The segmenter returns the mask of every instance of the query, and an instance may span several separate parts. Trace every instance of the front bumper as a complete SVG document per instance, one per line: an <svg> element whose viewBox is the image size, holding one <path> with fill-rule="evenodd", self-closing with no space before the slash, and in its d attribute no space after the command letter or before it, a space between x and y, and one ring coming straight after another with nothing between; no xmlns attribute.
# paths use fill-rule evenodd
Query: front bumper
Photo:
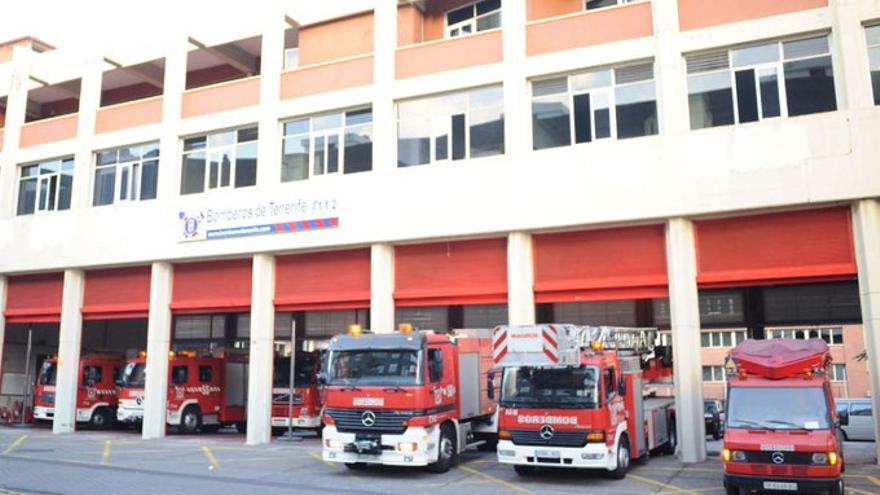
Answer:
<svg viewBox="0 0 880 495"><path fill-rule="evenodd" d="M498 462L502 464L590 469L603 469L611 471L617 468L617 462L614 447L609 447L604 443L591 443L581 448L571 447L539 446L531 446L515 445L511 440L499 440L497 446Z"/></svg>
<svg viewBox="0 0 880 495"><path fill-rule="evenodd" d="M117 420L121 422L134 423L143 421L143 408L138 409L134 408L124 407L121 404L117 409Z"/></svg>
<svg viewBox="0 0 880 495"><path fill-rule="evenodd" d="M54 419L54 407L35 406L33 411L33 415L34 419L50 421Z"/></svg>
<svg viewBox="0 0 880 495"><path fill-rule="evenodd" d="M401 435L380 435L381 449L375 453L358 453L354 448L356 433L339 433L334 425L328 425L324 427L322 444L323 460L330 462L347 463L361 463L404 466L426 466L435 462L438 458L439 428L435 427L409 427ZM402 452L398 450L398 443L414 443L418 445L414 452ZM333 449L327 446L337 444Z"/></svg>
<svg viewBox="0 0 880 495"><path fill-rule="evenodd" d="M318 428L321 424L321 416L303 416L301 417L296 417L292 418L292 426L296 428ZM289 417L271 417L271 427L288 427L290 422Z"/></svg>
<svg viewBox="0 0 880 495"><path fill-rule="evenodd" d="M734 475L724 474L724 487L738 487L747 490L754 490L762 492L781 493L822 493L827 492L839 485L839 478L823 479L754 477L750 476ZM794 490L773 490L764 488L764 482L773 483L779 483L794 484Z"/></svg>

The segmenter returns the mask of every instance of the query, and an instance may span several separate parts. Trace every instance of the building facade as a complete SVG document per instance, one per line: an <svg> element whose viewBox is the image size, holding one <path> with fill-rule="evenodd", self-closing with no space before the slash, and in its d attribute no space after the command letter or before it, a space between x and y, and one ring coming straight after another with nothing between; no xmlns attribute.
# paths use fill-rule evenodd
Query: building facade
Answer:
<svg viewBox="0 0 880 495"><path fill-rule="evenodd" d="M837 394L878 397L880 296L880 6L878 0L635 0L430 0L418 2L377 1L372 9L303 25L282 11L267 12L253 31L235 39L205 38L174 24L161 54L122 62L100 53L85 54L74 64L61 64L61 51L25 41L0 52L0 108L0 301L3 350L1 401L21 400L39 356L60 354L54 431L73 432L78 357L92 351L148 352L144 437L163 436L168 349L218 350L249 355L248 443L269 442L273 356L288 351L291 333L308 350L355 322L384 333L402 322L438 329L549 322L658 326L674 348L677 412L682 425L702 425L702 398L719 396L715 371L724 349L740 338L823 337L833 346ZM687 462L706 457L702 432L680 426L681 456ZM21 359L30 336L32 354ZM865 349L867 364L853 356Z"/></svg>

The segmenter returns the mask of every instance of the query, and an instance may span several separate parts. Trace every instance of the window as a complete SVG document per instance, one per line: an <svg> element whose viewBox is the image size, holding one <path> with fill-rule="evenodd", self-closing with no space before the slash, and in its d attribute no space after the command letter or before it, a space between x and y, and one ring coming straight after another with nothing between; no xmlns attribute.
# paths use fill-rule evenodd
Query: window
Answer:
<svg viewBox="0 0 880 495"><path fill-rule="evenodd" d="M609 368L604 371L604 376L605 396L606 400L611 398L617 391L615 375L615 368Z"/></svg>
<svg viewBox="0 0 880 495"><path fill-rule="evenodd" d="M504 131L503 92L500 86L485 88L402 102L398 106L398 167L404 167L504 154Z"/></svg>
<svg viewBox="0 0 880 495"><path fill-rule="evenodd" d="M850 407L850 416L872 416L872 410L870 402L853 402Z"/></svg>
<svg viewBox="0 0 880 495"><path fill-rule="evenodd" d="M508 322L508 305L474 305L472 306L463 306L462 311L463 328L493 328L499 325L506 325Z"/></svg>
<svg viewBox="0 0 880 495"><path fill-rule="evenodd" d="M172 369L172 377L173 385L178 386L185 385L188 381L188 370L187 366L174 366Z"/></svg>
<svg viewBox="0 0 880 495"><path fill-rule="evenodd" d="M725 379L722 366L702 366L703 380L705 382L721 382L725 381Z"/></svg>
<svg viewBox="0 0 880 495"><path fill-rule="evenodd" d="M632 300L625 301L606 301L563 303L553 303L553 320L563 323L581 325L638 326L636 301Z"/></svg>
<svg viewBox="0 0 880 495"><path fill-rule="evenodd" d="M637 2L642 0L585 0L585 10L592 10L607 7Z"/></svg>
<svg viewBox="0 0 880 495"><path fill-rule="evenodd" d="M199 366L198 370L199 374L199 383L210 383L212 380L212 367L209 365L202 365L204 366Z"/></svg>
<svg viewBox="0 0 880 495"><path fill-rule="evenodd" d="M299 65L299 50L298 46L293 48L286 48L284 52L284 70L287 70L297 68Z"/></svg>
<svg viewBox="0 0 880 495"><path fill-rule="evenodd" d="M841 364L835 363L831 365L831 372L830 377L831 381L839 381L844 382L847 380L846 369L846 364Z"/></svg>
<svg viewBox="0 0 880 495"><path fill-rule="evenodd" d="M655 342L655 346L671 346L672 342L671 335L671 331L660 331L656 333Z"/></svg>
<svg viewBox="0 0 880 495"><path fill-rule="evenodd" d="M700 317L701 324L707 325L710 324L737 323L744 322L743 303L743 294L739 291L702 291L699 295Z"/></svg>
<svg viewBox="0 0 880 495"><path fill-rule="evenodd" d="M820 338L825 341L828 345L843 345L843 327L832 327L830 328L813 328L791 329L777 329L767 330L767 339L778 338L797 339L804 340L814 338Z"/></svg>
<svg viewBox="0 0 880 495"><path fill-rule="evenodd" d="M443 354L441 349L428 349L428 363L429 379L431 383L440 382L443 376Z"/></svg>
<svg viewBox="0 0 880 495"><path fill-rule="evenodd" d="M476 32L499 28L501 25L501 0L485 0L452 10L446 13L446 38L452 38L472 34Z"/></svg>
<svg viewBox="0 0 880 495"><path fill-rule="evenodd" d="M155 199L157 190L159 146L157 142L114 149L97 152L95 156L96 165L95 172L93 206L99 206L122 202Z"/></svg>
<svg viewBox="0 0 880 495"><path fill-rule="evenodd" d="M82 369L82 381L81 386L89 387L93 387L102 382L102 371L101 367L95 366L84 366Z"/></svg>
<svg viewBox="0 0 880 495"><path fill-rule="evenodd" d="M182 169L181 194L201 193L207 190L252 186L256 184L257 150L258 133L256 126L234 130L224 131L185 139Z"/></svg>
<svg viewBox="0 0 880 495"><path fill-rule="evenodd" d="M853 323L861 323L860 303L857 282L849 282L769 287L762 290L763 303L766 321L778 325L789 325L799 323L806 325Z"/></svg>
<svg viewBox="0 0 880 495"><path fill-rule="evenodd" d="M395 311L395 327L403 323L408 323L412 324L415 330L449 330L448 307L443 306L437 307L417 307L397 308Z"/></svg>
<svg viewBox="0 0 880 495"><path fill-rule="evenodd" d="M335 335L347 332L348 328L354 324L359 324L366 329L368 320L366 308L356 310L320 311L307 311L305 314L305 338L329 338ZM287 334L289 339L289 323Z"/></svg>
<svg viewBox="0 0 880 495"><path fill-rule="evenodd" d="M869 65L872 86L875 105L880 105L880 25L866 27L866 34L868 47Z"/></svg>
<svg viewBox="0 0 880 495"><path fill-rule="evenodd" d="M73 157L69 157L20 166L20 177L17 210L17 215L24 215L59 210L66 210L70 208L73 181L74 161Z"/></svg>
<svg viewBox="0 0 880 495"><path fill-rule="evenodd" d="M602 69L532 82L532 115L533 149L537 150L612 138L620 139L657 134L658 128L653 63Z"/></svg>
<svg viewBox="0 0 880 495"><path fill-rule="evenodd" d="M687 56L688 88L691 128L695 129L751 122L772 118L802 115L836 110L836 98L828 36L779 42L772 42Z"/></svg>
<svg viewBox="0 0 880 495"><path fill-rule="evenodd" d="M372 109L360 109L346 112L336 112L297 119L284 123L284 130L282 164L282 182L308 179L310 175L315 176L343 173L347 174L368 171L372 169Z"/></svg>
<svg viewBox="0 0 880 495"><path fill-rule="evenodd" d="M747 339L747 332L744 330L737 330L735 331L728 330L722 331L701 332L701 347L705 348L734 347L739 343Z"/></svg>

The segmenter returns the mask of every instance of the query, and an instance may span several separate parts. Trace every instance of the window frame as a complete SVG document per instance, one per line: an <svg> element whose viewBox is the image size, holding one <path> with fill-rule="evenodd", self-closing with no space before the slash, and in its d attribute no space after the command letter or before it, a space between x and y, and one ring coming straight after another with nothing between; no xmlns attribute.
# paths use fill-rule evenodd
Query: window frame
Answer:
<svg viewBox="0 0 880 495"><path fill-rule="evenodd" d="M21 163L16 166L18 178L15 199L15 216L41 215L56 212L70 210L72 206L73 192L73 181L75 177L75 158L71 155L53 158L32 162ZM31 212L22 212L20 208L22 199L22 187L24 183L30 181L35 181L34 199ZM70 189L68 203L63 209L60 206L63 175L68 175L70 179ZM43 166L48 166L57 162L57 171L43 173ZM31 167L36 167L36 175L24 176L24 170ZM40 197L44 182L46 185L47 193L44 200ZM51 208L48 207L51 201Z"/></svg>
<svg viewBox="0 0 880 495"><path fill-rule="evenodd" d="M726 383L726 375L724 372L724 367L721 365L702 365L702 373L701 375L703 383ZM707 380L705 377L705 372L708 368L710 371L710 378ZM720 375L720 379L716 379L716 370Z"/></svg>
<svg viewBox="0 0 880 495"><path fill-rule="evenodd" d="M153 200L158 198L158 171L154 188L157 193L155 198L141 199L143 184L143 172L145 163L155 161L157 170L160 164L161 149L159 141L150 141L100 150L93 152L93 162L91 187L92 207L99 207ZM111 202L102 204L95 204L97 191L96 180L99 171L114 168L114 181L113 198ZM140 148L140 157L135 160L119 161L118 157L121 149ZM126 198L121 198L122 166L129 169L128 189ZM99 164L100 154L113 151L117 154L116 162L105 164ZM156 156L145 158L143 150L154 147L157 152ZM132 172L137 166L137 181L131 179Z"/></svg>
<svg viewBox="0 0 880 495"><path fill-rule="evenodd" d="M347 156L346 141L349 132L369 127L370 141L371 145L375 144L373 137L373 113L371 104L340 110L318 113L281 120L281 161L280 165L282 168L285 154L285 144L288 139L308 137L308 151L307 174L305 178L284 181L282 176L282 183L296 182L304 180L321 180L321 178L338 176L371 171L373 168L372 157L370 163L370 169L346 173ZM314 120L339 114L340 126L330 129L314 130ZM333 172L327 172L327 165L329 161L329 139L332 135L337 138L337 169ZM315 172L316 160L316 141L319 137L324 139L324 156L325 160L323 172L319 174ZM299 121L306 121L309 129L305 132L286 134L284 125ZM365 113L368 111L370 115L370 121L349 125L347 121L349 114L356 114Z"/></svg>
<svg viewBox="0 0 880 495"><path fill-rule="evenodd" d="M259 126L254 124L216 130L181 137L181 149L180 184L179 191L181 196L216 193L257 186L256 180L258 175L259 161L259 154L257 150L254 178L254 184L240 186L236 186L236 180L239 156L239 148L245 145L254 144L258 147L259 139ZM201 191L183 192L186 159L188 155L200 152L204 154L204 178ZM234 142L211 146L210 141L211 137L230 133L234 135ZM229 180L228 185L222 185L223 171L222 159L227 151L230 159ZM217 186L211 188L211 155L219 156L217 175ZM204 137L205 142L203 147L186 150L186 141ZM246 130L253 130L257 137L243 141L239 141L239 133Z"/></svg>
<svg viewBox="0 0 880 495"><path fill-rule="evenodd" d="M486 1L492 0L478 0L468 4L462 5L448 10L443 13L444 25L444 39L453 39L471 36L480 33L490 31L497 29L501 29L501 18L503 6L503 0L499 2L498 8L481 14L477 13L477 5ZM499 15L499 27L480 30L478 28L478 20L482 18L490 17L497 14ZM449 14L461 10L469 8L473 11L470 18L453 24L449 24ZM460 32L466 26L471 27L471 31L467 33ZM456 35L451 33L458 30Z"/></svg>
<svg viewBox="0 0 880 495"><path fill-rule="evenodd" d="M872 50L876 51L879 64L880 62L880 22L874 22L864 25L866 42L866 54L868 69L868 82L873 98L874 106L880 106L880 87L875 95L873 85L873 78L872 74L874 71L871 67L871 58ZM868 31L872 31L877 30L877 43L871 43L871 33ZM880 72L880 66L878 66L876 71Z"/></svg>
<svg viewBox="0 0 880 495"><path fill-rule="evenodd" d="M599 11L611 8L620 7L630 4L640 3L645 2L651 0L615 0L615 3L613 5L609 5L593 8L588 8L588 4L590 0L583 0L583 12L588 12Z"/></svg>

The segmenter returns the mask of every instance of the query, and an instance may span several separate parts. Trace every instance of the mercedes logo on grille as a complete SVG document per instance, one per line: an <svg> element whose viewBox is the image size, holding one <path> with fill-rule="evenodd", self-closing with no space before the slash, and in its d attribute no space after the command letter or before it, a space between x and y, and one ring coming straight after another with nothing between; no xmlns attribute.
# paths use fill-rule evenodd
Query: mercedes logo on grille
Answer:
<svg viewBox="0 0 880 495"><path fill-rule="evenodd" d="M785 462L785 458L783 453L781 452L775 452L771 454L771 461L775 464L780 465L778 464L782 464Z"/></svg>
<svg viewBox="0 0 880 495"><path fill-rule="evenodd" d="M550 440L554 435L554 428L550 425L545 425L543 426L542 426L539 433L541 438L545 440Z"/></svg>
<svg viewBox="0 0 880 495"><path fill-rule="evenodd" d="M361 422L364 426L368 427L372 427L376 422L376 414L371 411L365 411L361 416Z"/></svg>

